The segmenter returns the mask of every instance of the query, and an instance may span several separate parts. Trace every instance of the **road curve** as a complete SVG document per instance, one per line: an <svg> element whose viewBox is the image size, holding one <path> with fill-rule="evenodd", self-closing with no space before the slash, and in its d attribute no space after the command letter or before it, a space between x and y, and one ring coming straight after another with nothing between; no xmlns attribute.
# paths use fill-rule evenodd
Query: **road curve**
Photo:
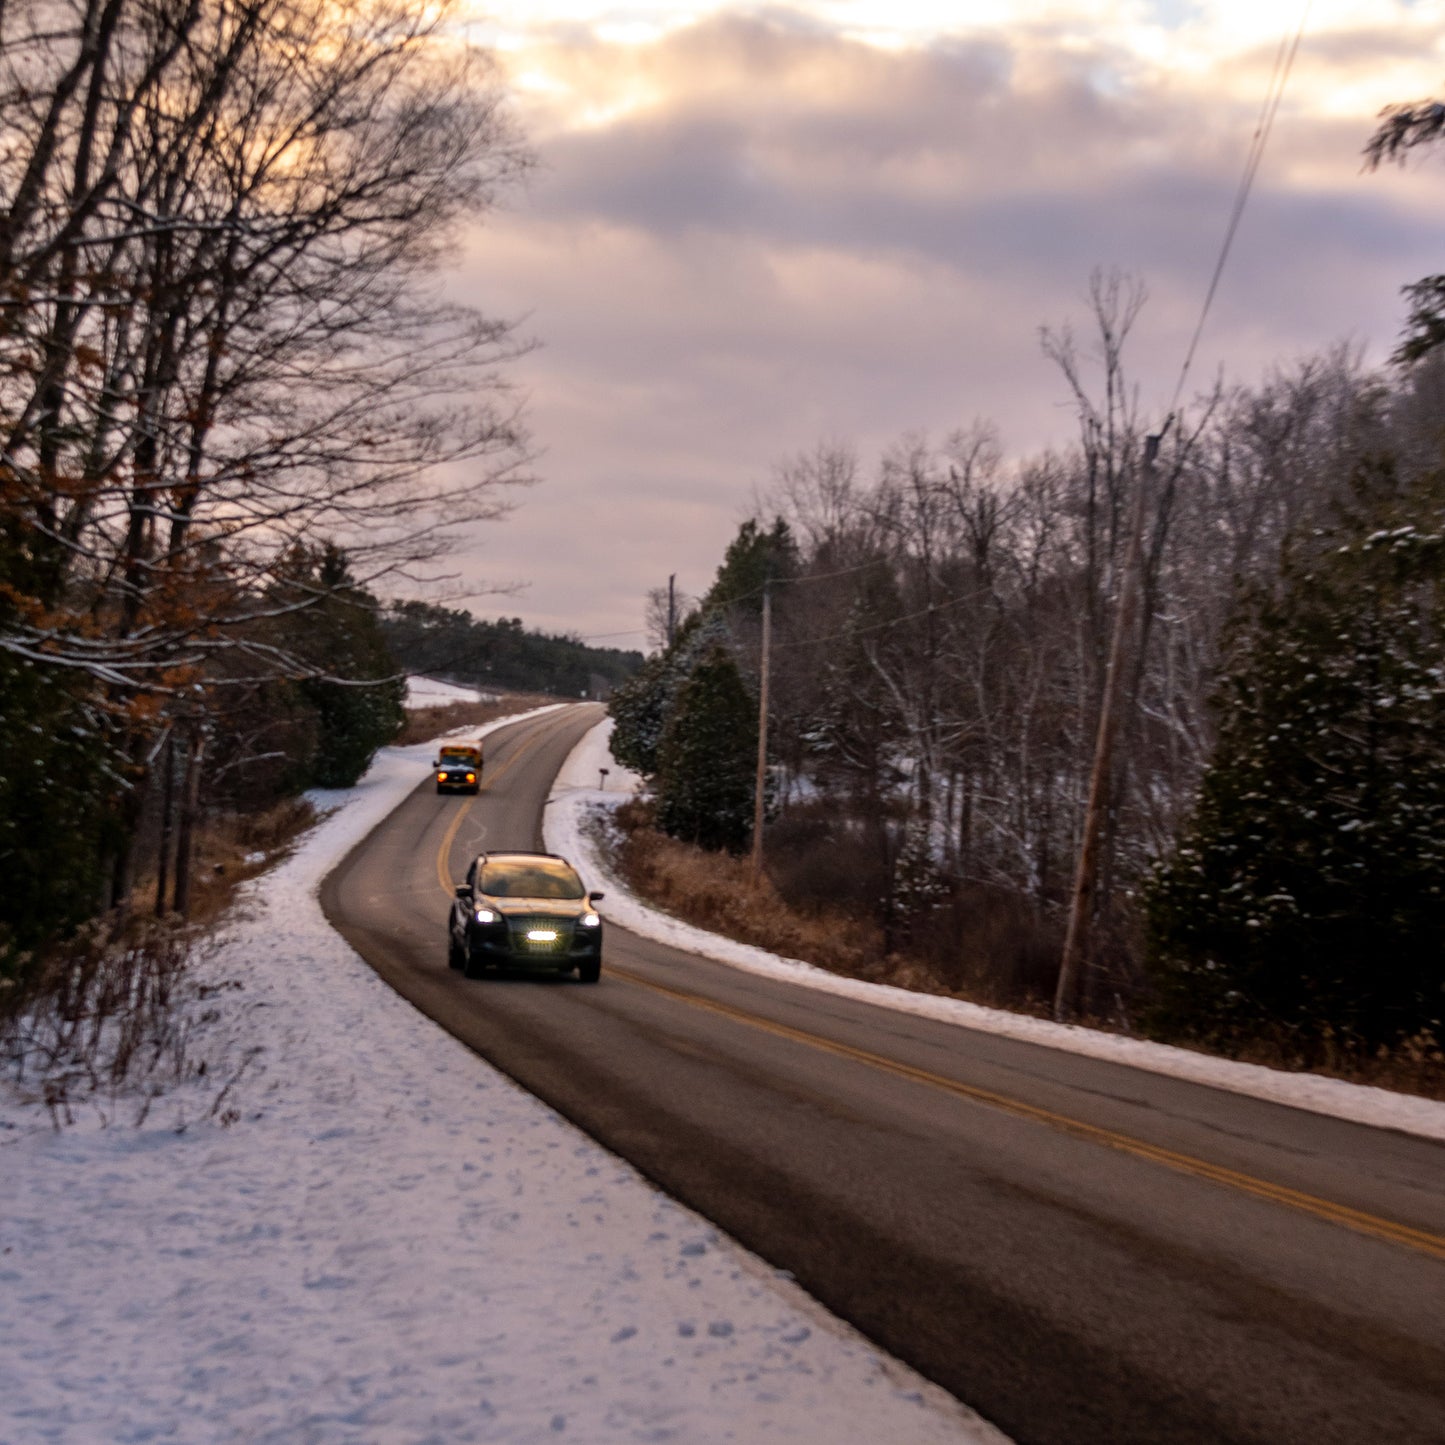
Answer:
<svg viewBox="0 0 1445 1445"><path fill-rule="evenodd" d="M581 704L493 733L480 798L436 797L427 779L329 876L321 895L329 919L390 984L449 1031L683 1200L798 1280L830 1307L1023 1442L1298 1442L1302 1445L1445 1442L1445 1146L899 1013L743 973L610 928L602 983L463 980L446 969L444 937L449 886L480 848L541 847L540 813L558 766L601 711Z"/></svg>

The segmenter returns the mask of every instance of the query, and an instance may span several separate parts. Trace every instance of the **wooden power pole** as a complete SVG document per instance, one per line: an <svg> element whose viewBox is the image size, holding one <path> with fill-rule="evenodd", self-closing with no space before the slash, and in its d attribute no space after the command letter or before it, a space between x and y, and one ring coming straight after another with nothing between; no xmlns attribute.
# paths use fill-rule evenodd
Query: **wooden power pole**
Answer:
<svg viewBox="0 0 1445 1445"><path fill-rule="evenodd" d="M763 593L759 711L754 813L750 877L754 889L759 885L762 874L763 839L770 679L771 610L771 584L765 584Z"/></svg>
<svg viewBox="0 0 1445 1445"><path fill-rule="evenodd" d="M1099 863L1099 851L1113 783L1113 755L1121 720L1123 698L1141 586L1144 539L1159 447L1164 436L1164 432L1146 438L1143 467L1136 493L1101 703L1094 759L1054 1005L1054 1018L1062 1020L1073 1012L1088 963Z"/></svg>

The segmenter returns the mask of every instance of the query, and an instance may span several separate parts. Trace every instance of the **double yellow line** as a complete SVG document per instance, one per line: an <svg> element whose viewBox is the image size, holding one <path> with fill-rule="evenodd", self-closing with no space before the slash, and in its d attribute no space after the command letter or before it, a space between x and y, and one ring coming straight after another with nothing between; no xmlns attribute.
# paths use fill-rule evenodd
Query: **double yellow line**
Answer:
<svg viewBox="0 0 1445 1445"><path fill-rule="evenodd" d="M687 1005L789 1041L1046 1126L1057 1131L1313 1217L1445 1262L1445 1236L1382 1218L1065 1115L992 1090L973 1085L753 1014L696 994L645 978L630 970L609 966L607 974ZM438 883L449 898L454 891L448 864L451 846L475 796L452 819L436 858ZM490 786L514 766L551 731L541 727L489 776L484 773L484 786Z"/></svg>
<svg viewBox="0 0 1445 1445"><path fill-rule="evenodd" d="M1060 1132L1283 1206L1349 1229L1445 1261L1445 1236L1385 1219L1064 1115L1010 1096L921 1069L875 1053L801 1030L656 982L626 970L610 967L608 972L657 993L770 1034L1053 1128Z"/></svg>
<svg viewBox="0 0 1445 1445"><path fill-rule="evenodd" d="M441 891L449 898L454 897L454 888L449 863L451 848L462 823L483 790L488 790L553 731L541 719L532 734L504 762L488 773L484 763L479 794L469 797L463 806L456 811L439 847L436 857L436 874Z"/></svg>

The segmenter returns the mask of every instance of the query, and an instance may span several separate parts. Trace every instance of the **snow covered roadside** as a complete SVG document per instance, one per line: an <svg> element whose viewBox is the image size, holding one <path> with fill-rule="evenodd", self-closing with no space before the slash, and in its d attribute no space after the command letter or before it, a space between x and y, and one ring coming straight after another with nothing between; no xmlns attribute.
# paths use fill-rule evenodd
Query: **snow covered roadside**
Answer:
<svg viewBox="0 0 1445 1445"><path fill-rule="evenodd" d="M1445 1103L1311 1074L1292 1074L1177 1048L835 975L808 963L780 957L699 929L641 903L609 872L585 823L589 811L616 806L640 781L613 761L608 750L611 722L601 723L584 738L561 771L546 813L544 830L548 848L574 859L590 883L606 891L606 918L642 936L756 973L980 1031L1068 1051L1368 1125L1393 1129L1430 1139L1445 1140ZM597 789L601 767L611 768L605 791Z"/></svg>
<svg viewBox="0 0 1445 1445"><path fill-rule="evenodd" d="M461 702L478 702L491 700L495 695L482 692L476 689L420 675L408 675L405 705L409 710Z"/></svg>
<svg viewBox="0 0 1445 1445"><path fill-rule="evenodd" d="M1001 1442L1000 1434L834 1319L800 1291L472 1055L393 994L325 923L315 897L323 876L424 774L433 743L383 753L359 787L324 799L335 809L282 867L250 884L249 910L196 968L218 991L202 1040L222 1072L261 1049L230 1098L241 1116L228 1128L206 1118L214 1079L158 1102L142 1127L103 1123L94 1110L58 1134L40 1109L0 1096L0 1441L31 1442L343 1442L776 1442Z"/></svg>

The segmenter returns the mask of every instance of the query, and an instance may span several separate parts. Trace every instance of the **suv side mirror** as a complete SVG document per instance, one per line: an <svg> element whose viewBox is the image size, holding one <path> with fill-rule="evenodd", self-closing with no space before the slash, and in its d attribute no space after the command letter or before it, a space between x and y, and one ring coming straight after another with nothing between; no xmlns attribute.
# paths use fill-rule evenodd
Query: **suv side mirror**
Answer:
<svg viewBox="0 0 1445 1445"><path fill-rule="evenodd" d="M588 894L591 902L598 902L605 898L605 893L600 891L593 891Z"/></svg>
<svg viewBox="0 0 1445 1445"><path fill-rule="evenodd" d="M463 884L455 885L454 893L456 898L461 899L469 899L471 895L471 888L469 884Z"/></svg>
<svg viewBox="0 0 1445 1445"><path fill-rule="evenodd" d="M434 769L439 768L441 765L439 759L434 759L430 766Z"/></svg>

